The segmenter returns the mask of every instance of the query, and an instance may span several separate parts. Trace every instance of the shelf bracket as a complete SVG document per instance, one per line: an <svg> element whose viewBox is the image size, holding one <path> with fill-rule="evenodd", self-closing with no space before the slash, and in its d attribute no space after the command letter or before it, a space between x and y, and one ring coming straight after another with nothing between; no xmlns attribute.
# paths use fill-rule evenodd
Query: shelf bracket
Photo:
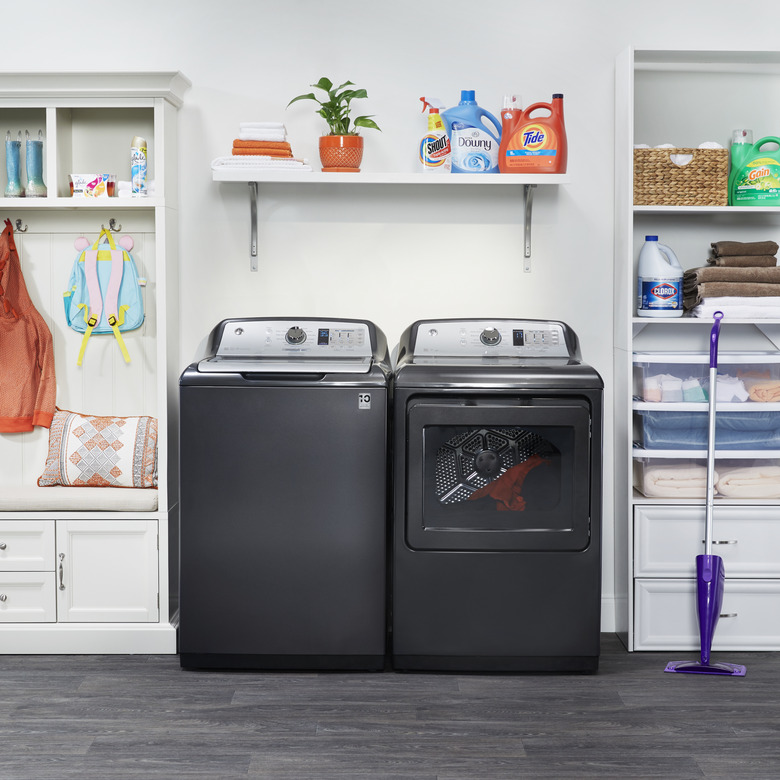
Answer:
<svg viewBox="0 0 780 780"><path fill-rule="evenodd" d="M258 270L257 256L257 211L258 183L255 181L249 181L250 197L250 271L255 272Z"/></svg>
<svg viewBox="0 0 780 780"><path fill-rule="evenodd" d="M533 198L536 184L523 184L524 211L524 271L529 274L531 271L530 259L531 255L531 232L532 216Z"/></svg>

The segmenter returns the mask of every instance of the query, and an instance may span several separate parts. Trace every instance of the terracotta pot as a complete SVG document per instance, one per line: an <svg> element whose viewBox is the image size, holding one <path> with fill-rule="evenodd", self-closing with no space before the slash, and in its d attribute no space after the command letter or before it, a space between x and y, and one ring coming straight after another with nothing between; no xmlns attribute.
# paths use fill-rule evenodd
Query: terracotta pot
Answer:
<svg viewBox="0 0 780 780"><path fill-rule="evenodd" d="M363 137L358 135L348 135L344 136L329 135L319 137L319 150L323 172L359 172L363 151Z"/></svg>

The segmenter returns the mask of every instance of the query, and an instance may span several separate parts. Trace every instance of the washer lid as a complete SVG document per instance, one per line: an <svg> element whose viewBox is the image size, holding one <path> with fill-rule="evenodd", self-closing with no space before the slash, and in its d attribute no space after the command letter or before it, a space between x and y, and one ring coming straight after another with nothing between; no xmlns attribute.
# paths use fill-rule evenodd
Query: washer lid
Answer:
<svg viewBox="0 0 780 780"><path fill-rule="evenodd" d="M373 362L372 345L368 323L358 321L267 319L246 318L225 320L221 325L213 355L198 362L198 371L205 373L369 373Z"/></svg>

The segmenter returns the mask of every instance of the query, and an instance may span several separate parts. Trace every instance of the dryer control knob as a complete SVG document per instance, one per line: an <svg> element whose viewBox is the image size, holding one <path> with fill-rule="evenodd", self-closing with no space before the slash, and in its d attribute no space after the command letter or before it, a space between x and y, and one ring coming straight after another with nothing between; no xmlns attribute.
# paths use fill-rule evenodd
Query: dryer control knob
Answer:
<svg viewBox="0 0 780 780"><path fill-rule="evenodd" d="M480 336L480 341L487 346L494 346L500 343L501 339L501 333L495 328L488 328L483 330Z"/></svg>
<svg viewBox="0 0 780 780"><path fill-rule="evenodd" d="M302 344L306 339L306 334L304 330L297 326L295 326L288 329L285 338L288 343L294 345Z"/></svg>

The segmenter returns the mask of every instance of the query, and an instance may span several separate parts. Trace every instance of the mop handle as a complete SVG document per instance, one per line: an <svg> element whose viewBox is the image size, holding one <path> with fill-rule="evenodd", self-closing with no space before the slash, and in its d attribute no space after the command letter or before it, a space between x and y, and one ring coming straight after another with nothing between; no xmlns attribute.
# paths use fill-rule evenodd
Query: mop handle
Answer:
<svg viewBox="0 0 780 780"><path fill-rule="evenodd" d="M713 316L714 320L710 336L710 368L708 437L706 487L705 549L705 555L711 556L712 552L713 500L714 492L714 471L715 449L717 363L718 359L718 341L721 322L724 314L720 311L716 311Z"/></svg>

